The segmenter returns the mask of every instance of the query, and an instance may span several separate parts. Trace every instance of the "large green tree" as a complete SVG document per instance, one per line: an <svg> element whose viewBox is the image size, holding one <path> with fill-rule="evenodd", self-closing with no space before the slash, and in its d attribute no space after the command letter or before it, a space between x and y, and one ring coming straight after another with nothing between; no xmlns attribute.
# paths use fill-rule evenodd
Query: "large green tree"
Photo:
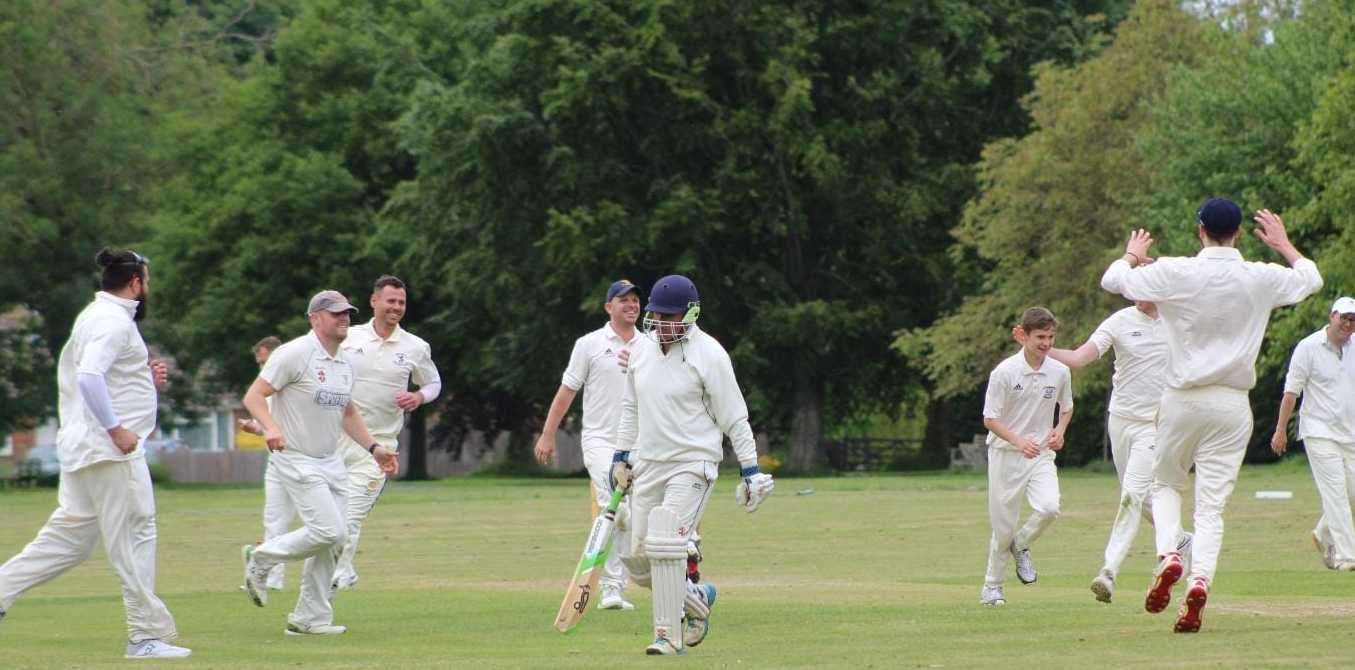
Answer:
<svg viewBox="0 0 1355 670"><path fill-rule="evenodd" d="M23 380L22 402L0 403L0 433L17 417L36 418L53 411L55 396L51 358L62 346L76 313L87 303L95 286L94 253L104 245L130 245L145 237L137 218L148 206L148 193L175 167L161 155L158 121L167 109L196 110L202 93L211 87L213 69L196 39L210 40L210 27L195 17L166 13L159 31L152 28L143 6L127 2L63 3L17 0L0 4L0 140L0 248L5 251L6 267L0 274L0 315L18 306L20 313L40 316L27 324L36 337L7 348L5 376L12 384Z"/></svg>
<svg viewBox="0 0 1355 670"><path fill-rule="evenodd" d="M417 179L398 192L384 237L408 248L404 260L434 280L440 307L430 326L452 345L459 399L482 409L478 423L530 434L575 333L598 319L596 294L607 279L625 275L644 283L670 271L690 274L703 292L703 320L732 351L757 424L790 432L791 467L806 470L818 466L823 423L892 407L911 382L888 347L895 329L930 322L949 287L946 224L973 190L972 163L984 138L1022 130L1027 119L1014 102L1027 89L1030 65L1043 59L1081 57L1100 24L1084 20L1078 3L950 2L785 3L777 5L718 2L590 2L539 0L503 4L491 15L471 9L448 19L452 38L471 54L454 81L425 80L401 126L406 147L419 158Z"/></svg>
<svg viewBox="0 0 1355 670"><path fill-rule="evenodd" d="M940 395L958 395L982 386L990 368L1015 349L1009 332L1025 306L1046 305L1060 318L1062 344L1074 345L1123 302L1099 289L1099 276L1122 247L1127 231L1141 223L1134 205L1146 191L1155 166L1145 161L1136 145L1175 68L1195 66L1216 50L1210 26L1169 0L1145 0L1119 25L1113 43L1094 58L1073 67L1043 66L1033 92L1026 101L1035 127L1026 136L995 141L986 148L979 168L981 193L969 204L955 234L961 245L959 252L978 256L972 267L983 277L979 290L930 326L902 334L896 344L922 365ZM1105 369L1094 369L1091 381L1079 374L1080 399L1096 398L1104 387ZM1100 442L1090 430L1069 443L1096 453ZM1101 418L1093 416L1089 425L1098 425Z"/></svg>

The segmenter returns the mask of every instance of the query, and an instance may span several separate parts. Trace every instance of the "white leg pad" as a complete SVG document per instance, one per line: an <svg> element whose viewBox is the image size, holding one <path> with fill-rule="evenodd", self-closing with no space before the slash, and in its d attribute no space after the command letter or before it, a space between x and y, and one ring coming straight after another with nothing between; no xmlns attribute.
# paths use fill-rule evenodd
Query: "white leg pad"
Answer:
<svg viewBox="0 0 1355 670"><path fill-rule="evenodd" d="M687 540L678 534L679 520L675 513L663 507L656 507L650 511L645 546L650 565L653 596L653 617L655 637L667 640L680 650L682 646L682 635L681 622L687 593L685 574L687 551Z"/></svg>

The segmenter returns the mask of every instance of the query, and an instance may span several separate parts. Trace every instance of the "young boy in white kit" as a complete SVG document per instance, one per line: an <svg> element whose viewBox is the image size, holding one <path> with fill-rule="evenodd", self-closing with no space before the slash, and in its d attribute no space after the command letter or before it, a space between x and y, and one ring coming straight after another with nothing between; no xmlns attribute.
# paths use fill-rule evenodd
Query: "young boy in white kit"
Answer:
<svg viewBox="0 0 1355 670"><path fill-rule="evenodd" d="M1060 495L1054 453L1062 448L1073 408L1070 368L1046 356L1054 343L1057 321L1052 313L1043 307L1033 307L1024 311L1020 324L1013 328L1013 337L1023 348L1002 362L990 373L983 412L985 427L990 431L987 438L988 451L989 514L992 530L985 581L981 591L981 604L993 606L1005 605L1004 584L1008 554L1016 560L1017 577L1024 585L1036 582L1037 574L1029 548L1058 516ZM1033 510L1025 524L1017 531L1022 493ZM1058 422L1053 422L1058 407Z"/></svg>

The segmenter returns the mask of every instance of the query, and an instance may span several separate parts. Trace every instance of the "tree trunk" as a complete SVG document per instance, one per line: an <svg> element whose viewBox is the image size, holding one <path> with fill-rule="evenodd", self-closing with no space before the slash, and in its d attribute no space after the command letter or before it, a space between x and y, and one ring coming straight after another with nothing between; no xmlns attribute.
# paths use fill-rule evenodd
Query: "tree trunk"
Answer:
<svg viewBox="0 0 1355 670"><path fill-rule="evenodd" d="M944 469L950 466L950 449L963 439L967 439L972 436L959 436L956 431L952 417L952 398L939 398L933 395L929 398L926 409L926 427L924 437L924 443L920 456L920 465L924 468Z"/></svg>
<svg viewBox="0 0 1355 670"><path fill-rule="evenodd" d="M814 472L821 469L824 461L821 447L822 437L821 412L822 394L817 384L804 372L797 372L791 423L791 447L788 468L791 472L804 473Z"/></svg>
<svg viewBox="0 0 1355 670"><path fill-rule="evenodd" d="M427 428L425 411L421 408L414 411L409 418L409 430L410 440L407 446L408 460L404 480L425 480L429 479L427 464Z"/></svg>

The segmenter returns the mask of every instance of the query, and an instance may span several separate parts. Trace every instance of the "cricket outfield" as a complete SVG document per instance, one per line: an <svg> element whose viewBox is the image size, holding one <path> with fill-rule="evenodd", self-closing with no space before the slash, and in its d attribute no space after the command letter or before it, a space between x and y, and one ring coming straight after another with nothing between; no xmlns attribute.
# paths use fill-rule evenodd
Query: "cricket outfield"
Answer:
<svg viewBox="0 0 1355 670"><path fill-rule="evenodd" d="M364 528L358 589L339 595L336 620L351 630L339 638L289 638L281 633L295 596L299 564L289 565L287 590L273 593L267 608L255 608L237 589L241 579L239 546L260 536L261 488L159 488L159 592L173 612L192 659L156 664L228 668L369 668L451 667L596 668L675 663L688 667L900 667L1108 668L1123 667L1349 667L1355 663L1355 574L1326 571L1308 536L1319 512L1315 488L1301 458L1276 466L1245 468L1229 508L1220 568L1199 635L1170 633L1182 586L1166 614L1146 615L1141 606L1152 565L1151 526L1143 525L1110 606L1095 602L1087 586L1097 571L1118 497L1112 474L1061 472L1063 515L1033 549L1040 581L1027 587L1009 576L1006 608L986 608L977 604L988 542L985 479L973 474L937 474L778 480L776 494L754 515L735 508L733 474L723 476L704 520L705 576L720 589L709 638L684 659L647 659L650 595L632 585L635 612L592 611L573 632L562 635L551 624L591 522L585 481L476 478L391 485ZM127 668L121 657L125 632L118 582L99 550L91 561L22 597L0 625L0 668ZM0 558L11 556L33 537L55 505L55 489L0 491ZM1256 490L1293 490L1292 500L1257 500Z"/></svg>

